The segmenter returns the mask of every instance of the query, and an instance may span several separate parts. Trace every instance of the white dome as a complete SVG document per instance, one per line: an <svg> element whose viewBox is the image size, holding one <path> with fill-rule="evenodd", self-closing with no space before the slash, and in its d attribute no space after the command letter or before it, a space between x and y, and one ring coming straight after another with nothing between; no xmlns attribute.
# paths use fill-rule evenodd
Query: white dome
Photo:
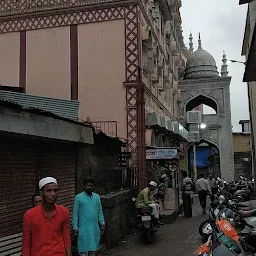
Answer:
<svg viewBox="0 0 256 256"><path fill-rule="evenodd" d="M186 65L185 73L184 78L186 79L190 79L208 77L217 77L218 73L215 60L211 54L201 48L201 44L197 51L193 52L188 59Z"/></svg>

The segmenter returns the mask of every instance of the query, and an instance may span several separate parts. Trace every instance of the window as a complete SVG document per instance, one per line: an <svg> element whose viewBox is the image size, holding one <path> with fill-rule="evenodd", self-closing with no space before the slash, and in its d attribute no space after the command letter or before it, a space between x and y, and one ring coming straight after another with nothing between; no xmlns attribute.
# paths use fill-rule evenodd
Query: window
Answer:
<svg viewBox="0 0 256 256"><path fill-rule="evenodd" d="M243 132L250 132L250 123L248 122L246 123L244 123L243 126Z"/></svg>

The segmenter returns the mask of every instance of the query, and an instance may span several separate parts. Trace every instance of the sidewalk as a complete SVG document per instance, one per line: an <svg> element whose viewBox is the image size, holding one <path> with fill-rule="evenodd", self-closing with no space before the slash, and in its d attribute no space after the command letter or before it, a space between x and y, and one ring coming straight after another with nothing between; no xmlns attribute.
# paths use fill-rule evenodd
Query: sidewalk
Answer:
<svg viewBox="0 0 256 256"><path fill-rule="evenodd" d="M192 256L194 252L202 242L198 233L198 228L200 224L206 216L201 214L201 209L199 205L198 197L195 197L193 207L193 218L186 219L181 216L177 217L179 218L171 224L168 224L160 228L156 235L156 241L151 245L144 245L139 242L136 234L132 235L125 240L120 243L117 247L112 250L107 252L102 255L117 256L136 256L134 255L143 256Z"/></svg>

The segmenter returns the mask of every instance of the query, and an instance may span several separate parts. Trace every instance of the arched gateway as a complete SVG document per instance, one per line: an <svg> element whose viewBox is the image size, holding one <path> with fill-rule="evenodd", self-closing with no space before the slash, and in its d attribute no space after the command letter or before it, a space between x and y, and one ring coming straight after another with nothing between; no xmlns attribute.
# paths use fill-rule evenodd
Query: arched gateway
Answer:
<svg viewBox="0 0 256 256"><path fill-rule="evenodd" d="M197 51L193 52L193 45L190 41L191 48L190 49L191 55L187 62L184 76L184 80L180 81L179 86L181 91L180 114L180 121L189 126L189 134L190 142L196 143L202 140L208 141L213 144L219 149L220 159L220 167L221 175L225 180L230 181L234 179L234 163L232 137L231 112L230 105L230 85L231 77L228 76L225 53L223 56L223 63L221 71L221 77L219 76L214 58L206 51L202 49L200 37L199 38L199 45ZM190 124L189 116L187 112L192 110L196 107L203 104L208 105L216 111L216 114L201 115L202 120L198 122L202 122L206 124L206 129L200 129L198 125Z"/></svg>

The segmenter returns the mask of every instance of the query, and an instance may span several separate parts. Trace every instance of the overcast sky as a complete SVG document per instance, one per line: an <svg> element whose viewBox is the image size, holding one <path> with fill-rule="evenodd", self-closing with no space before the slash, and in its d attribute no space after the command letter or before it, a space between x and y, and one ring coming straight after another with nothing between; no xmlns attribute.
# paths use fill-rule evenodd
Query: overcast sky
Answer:
<svg viewBox="0 0 256 256"><path fill-rule="evenodd" d="M241 53L246 17L247 5L243 5L239 6L238 0L182 0L181 14L184 40L188 48L190 30L191 30L194 38L194 49L196 50L198 45L197 43L199 31L201 33L202 45L203 49L212 54L220 71L221 62L223 50L225 51L228 59L244 61L244 58ZM232 76L231 85L231 106L233 131L241 131L241 126L238 124L239 120L249 118L247 93L246 84L242 82L244 70L244 64L230 63L228 68L230 76Z"/></svg>

